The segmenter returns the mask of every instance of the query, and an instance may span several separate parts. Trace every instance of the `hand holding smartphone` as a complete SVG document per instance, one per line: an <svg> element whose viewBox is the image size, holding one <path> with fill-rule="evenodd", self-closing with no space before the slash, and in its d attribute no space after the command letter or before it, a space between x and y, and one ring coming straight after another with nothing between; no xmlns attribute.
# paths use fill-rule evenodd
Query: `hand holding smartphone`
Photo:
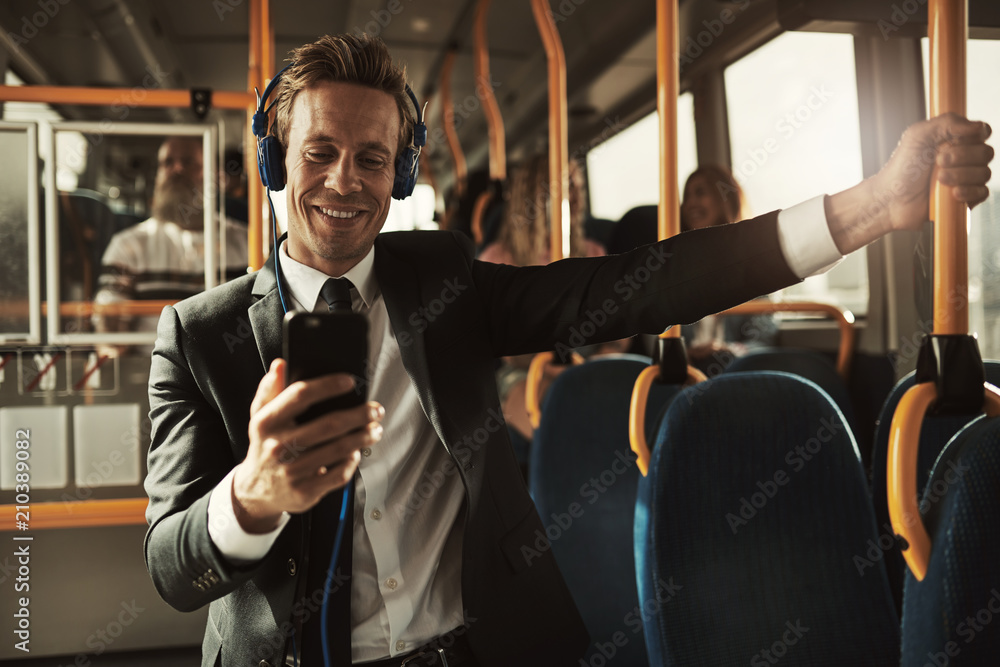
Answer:
<svg viewBox="0 0 1000 667"><path fill-rule="evenodd" d="M283 356L288 365L287 383L315 378L332 373L347 373L354 378L356 388L344 394L313 405L298 417L298 423L305 423L331 411L354 407L367 402L367 380L366 376L368 328L367 318L359 313L321 313L291 312L286 315L283 322Z"/></svg>

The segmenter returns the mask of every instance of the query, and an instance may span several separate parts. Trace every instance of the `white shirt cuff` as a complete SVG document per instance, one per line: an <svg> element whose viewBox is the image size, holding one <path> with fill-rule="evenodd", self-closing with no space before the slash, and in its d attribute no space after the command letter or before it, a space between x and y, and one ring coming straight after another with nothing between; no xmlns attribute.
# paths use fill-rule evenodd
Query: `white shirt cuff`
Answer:
<svg viewBox="0 0 1000 667"><path fill-rule="evenodd" d="M232 487L235 470L233 470L219 483L210 496L208 508L208 530L211 540L226 558L235 565L244 564L259 560L265 556L290 518L287 512L282 513L278 526L270 532L261 534L252 534L247 532L239 525L232 503Z"/></svg>
<svg viewBox="0 0 1000 667"><path fill-rule="evenodd" d="M825 272L840 262L843 258L831 235L825 213L825 196L820 196L779 212L777 222L780 246L787 263L793 272L801 279Z"/></svg>

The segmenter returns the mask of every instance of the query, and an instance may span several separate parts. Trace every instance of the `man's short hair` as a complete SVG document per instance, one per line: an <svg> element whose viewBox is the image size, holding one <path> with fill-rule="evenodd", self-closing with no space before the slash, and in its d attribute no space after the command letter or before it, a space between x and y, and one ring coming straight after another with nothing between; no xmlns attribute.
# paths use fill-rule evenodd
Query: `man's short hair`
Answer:
<svg viewBox="0 0 1000 667"><path fill-rule="evenodd" d="M414 120L412 104L405 90L406 82L405 68L394 65L387 47L379 37L362 34L325 35L313 43L307 44L291 51L289 59L293 64L283 75L277 90L275 120L272 132L287 151L292 105L298 92L320 81L339 81L367 86L388 93L395 99L400 117L400 133L397 144L397 156L412 143Z"/></svg>

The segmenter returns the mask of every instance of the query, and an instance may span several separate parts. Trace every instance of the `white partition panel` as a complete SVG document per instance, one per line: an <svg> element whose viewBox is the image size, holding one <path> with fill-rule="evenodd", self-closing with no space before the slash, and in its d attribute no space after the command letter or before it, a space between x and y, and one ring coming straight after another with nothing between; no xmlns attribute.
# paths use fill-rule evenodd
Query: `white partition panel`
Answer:
<svg viewBox="0 0 1000 667"><path fill-rule="evenodd" d="M30 489L58 489L66 486L68 477L67 447L68 423L68 408L64 406L36 406L32 407L0 407L0 490L13 490L15 486L15 468L17 452L16 441L26 440L30 443L24 451L28 451L29 481Z"/></svg>
<svg viewBox="0 0 1000 667"><path fill-rule="evenodd" d="M121 486L140 484L140 464L138 446L140 412L138 404L116 404L112 405L77 405L73 410L75 482L78 487Z"/></svg>

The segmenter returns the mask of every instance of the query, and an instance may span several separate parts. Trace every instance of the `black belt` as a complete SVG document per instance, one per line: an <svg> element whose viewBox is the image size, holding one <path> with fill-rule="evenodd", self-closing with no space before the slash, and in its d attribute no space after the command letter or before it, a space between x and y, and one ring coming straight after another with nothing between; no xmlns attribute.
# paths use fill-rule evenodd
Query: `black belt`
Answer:
<svg viewBox="0 0 1000 667"><path fill-rule="evenodd" d="M477 662L464 634L467 628L461 627L456 630L444 635L413 651L406 654L371 662L355 663L355 667L477 667Z"/></svg>

